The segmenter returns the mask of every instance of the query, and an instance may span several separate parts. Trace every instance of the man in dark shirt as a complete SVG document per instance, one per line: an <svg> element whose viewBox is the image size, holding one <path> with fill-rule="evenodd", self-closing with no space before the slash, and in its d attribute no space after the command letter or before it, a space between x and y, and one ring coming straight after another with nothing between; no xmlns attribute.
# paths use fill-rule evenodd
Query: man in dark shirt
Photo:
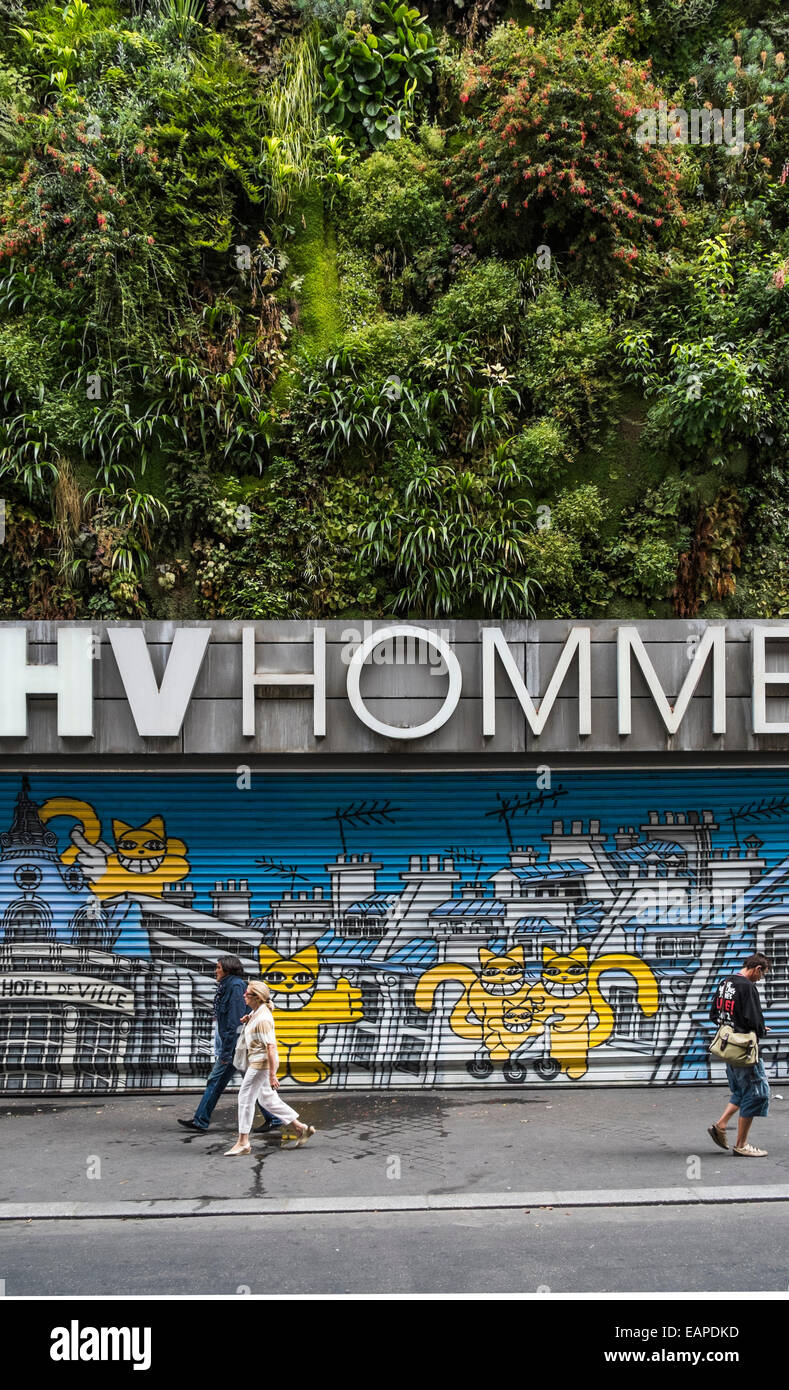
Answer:
<svg viewBox="0 0 789 1390"><path fill-rule="evenodd" d="M733 1151L736 1156L757 1157L767 1156L767 1151L748 1144L748 1134L754 1117L767 1117L769 1105L769 1087L763 1064L760 1059L754 1067L733 1067L727 1063L726 1068L730 1089L730 1099L718 1122L709 1127L708 1132L718 1147L729 1149L725 1131L729 1120L739 1110L737 1138ZM755 1032L758 1039L764 1037L769 1030L765 1026L756 983L768 974L769 962L762 953L756 953L746 960L739 973L720 982L710 1011L710 1017L715 1024L729 1023L734 1032L745 1033Z"/></svg>

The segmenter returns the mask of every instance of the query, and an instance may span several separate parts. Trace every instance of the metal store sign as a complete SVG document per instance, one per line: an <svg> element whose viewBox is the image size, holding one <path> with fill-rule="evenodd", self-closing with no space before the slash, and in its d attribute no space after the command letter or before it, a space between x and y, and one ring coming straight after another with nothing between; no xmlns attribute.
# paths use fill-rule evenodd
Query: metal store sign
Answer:
<svg viewBox="0 0 789 1390"><path fill-rule="evenodd" d="M642 624L638 642L615 624L457 624L403 656L339 625L257 624L247 640L235 624L111 628L4 627L0 698L4 728L0 777L0 1090L39 1093L198 1087L211 1066L215 958L229 951L271 986L285 1087L587 1084L604 1081L674 1084L723 1075L708 1056L710 998L716 982L758 948L774 961L765 985L767 1071L783 1078L789 1069L789 802L784 771L769 764L789 712L776 697L787 630L779 625ZM379 753L341 771L315 755L283 768L260 753ZM655 767L617 756L623 746L667 753ZM748 768L709 755L718 749L750 752ZM697 756L691 769L669 756L695 741ZM542 754L551 742L577 754L573 764ZM507 756L464 765L458 750ZM618 732L621 712L631 702L631 733ZM247 762L201 756L250 750ZM454 691L460 692L452 715L435 724ZM359 717L357 695L383 729ZM325 735L314 732L325 704Z"/></svg>
<svg viewBox="0 0 789 1390"><path fill-rule="evenodd" d="M789 717L777 693L789 683L789 626L765 623L714 624L659 623L631 624L506 624L501 626L459 622L441 631L411 624L378 625L360 633L337 624L110 624L102 629L56 624L0 625L0 742L25 739L38 751L66 751L76 740L89 741L95 751L130 751L168 741L181 751L362 752L396 743L442 751L469 750L469 735L479 751L518 751L528 745L569 747L568 736L586 752L626 738L637 748L669 746L716 747L725 735L729 748L758 746L758 738L789 734ZM31 729L29 703L47 696L57 716ZM277 704L268 714L255 702L258 694Z"/></svg>

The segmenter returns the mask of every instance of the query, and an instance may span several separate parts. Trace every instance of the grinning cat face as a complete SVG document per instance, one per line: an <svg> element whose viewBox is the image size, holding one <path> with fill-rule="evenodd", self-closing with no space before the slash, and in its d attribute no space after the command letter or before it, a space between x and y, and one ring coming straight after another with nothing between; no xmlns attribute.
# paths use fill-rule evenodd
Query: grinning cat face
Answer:
<svg viewBox="0 0 789 1390"><path fill-rule="evenodd" d="M114 819L113 824L119 866L132 874L151 874L161 867L167 852L167 841L164 823L161 817L156 816L137 830L121 821Z"/></svg>
<svg viewBox="0 0 789 1390"><path fill-rule="evenodd" d="M533 1020L533 1009L526 1003L506 1008L503 1012L502 1019L503 1026L506 1031L517 1034L527 1032Z"/></svg>
<svg viewBox="0 0 789 1390"><path fill-rule="evenodd" d="M582 993L587 989L588 966L588 950L582 946L568 956L562 956L545 947L543 954L543 963L541 975L542 982L547 993L558 999L569 999Z"/></svg>
<svg viewBox="0 0 789 1390"><path fill-rule="evenodd" d="M480 979L486 993L492 995L501 997L516 994L524 985L524 971L523 948L519 947L507 955L497 956L484 949L480 949Z"/></svg>
<svg viewBox="0 0 789 1390"><path fill-rule="evenodd" d="M316 987L319 967L318 953L316 947L310 947L291 958L284 958L263 945L258 949L262 974L271 991L273 1008L280 1010L298 1009L309 1003Z"/></svg>

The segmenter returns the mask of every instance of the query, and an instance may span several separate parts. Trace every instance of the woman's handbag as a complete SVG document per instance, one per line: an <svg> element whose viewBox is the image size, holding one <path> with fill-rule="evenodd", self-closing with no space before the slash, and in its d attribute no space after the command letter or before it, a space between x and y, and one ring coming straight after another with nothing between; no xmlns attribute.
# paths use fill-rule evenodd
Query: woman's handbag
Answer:
<svg viewBox="0 0 789 1390"><path fill-rule="evenodd" d="M745 1033L736 1033L728 1023L720 1024L709 1048L709 1053L734 1067L753 1067L759 1060L758 1040L755 1032Z"/></svg>
<svg viewBox="0 0 789 1390"><path fill-rule="evenodd" d="M233 1057L233 1064L236 1069L242 1072L246 1072L248 1065L248 1053L245 1034L245 1029L242 1025L238 1036Z"/></svg>

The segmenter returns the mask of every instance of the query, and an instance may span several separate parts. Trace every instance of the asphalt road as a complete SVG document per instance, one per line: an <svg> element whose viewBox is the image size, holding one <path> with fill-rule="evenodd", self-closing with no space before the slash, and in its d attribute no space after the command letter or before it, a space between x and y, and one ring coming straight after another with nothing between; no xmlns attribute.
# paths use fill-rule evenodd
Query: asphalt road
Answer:
<svg viewBox="0 0 789 1390"><path fill-rule="evenodd" d="M749 1203L738 1206L468 1211L453 1213L374 1213L316 1216L3 1222L0 1260L6 1295L148 1295L317 1294L544 1293L694 1292L747 1290L786 1293L789 1288L789 1203Z"/></svg>

